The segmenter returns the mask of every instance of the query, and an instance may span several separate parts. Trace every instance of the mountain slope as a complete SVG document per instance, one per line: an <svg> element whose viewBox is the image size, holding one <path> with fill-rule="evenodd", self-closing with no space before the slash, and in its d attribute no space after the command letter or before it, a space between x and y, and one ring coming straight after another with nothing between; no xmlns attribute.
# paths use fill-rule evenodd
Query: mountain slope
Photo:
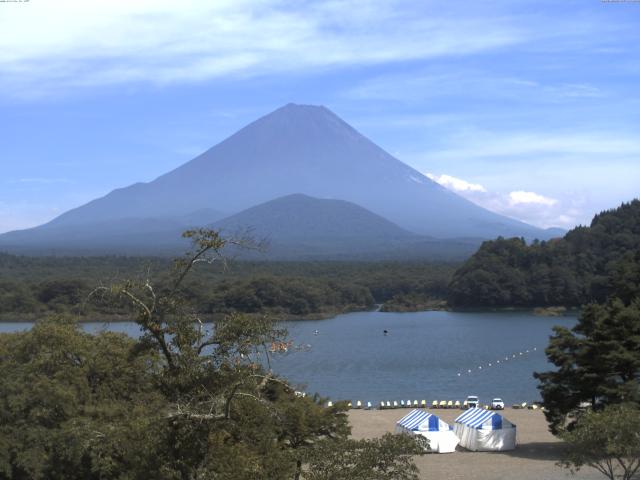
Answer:
<svg viewBox="0 0 640 480"><path fill-rule="evenodd" d="M267 240L268 248L262 253L239 251L233 252L243 258L294 260L335 260L339 259L386 260L428 259L445 261L467 259L480 245L479 239L440 240L414 234L355 204L341 200L318 199L301 194L293 194L258 205L214 223L211 227L223 231L227 236L242 235L249 229L252 236L257 240Z"/></svg>
<svg viewBox="0 0 640 480"><path fill-rule="evenodd" d="M284 243L307 242L342 242L353 239L357 241L381 242L415 240L422 237L402 229L391 222L355 204L341 200L318 199L302 194L292 194L250 208L214 223L213 228L228 232L251 228L256 235Z"/></svg>
<svg viewBox="0 0 640 480"><path fill-rule="evenodd" d="M252 207L213 224L212 228L221 230L225 235L244 234L248 229L254 238L267 240L269 247L262 257L275 258L336 258L342 256L370 256L375 253L385 257L396 257L404 250L411 248L415 250L424 247L422 252L412 252L416 255L425 254L429 249L425 245L426 238L407 231L379 216L355 204L341 200L318 199L301 194L292 194ZM460 256L459 250L451 249L452 254ZM247 257L247 252L237 252ZM252 257L260 256L248 254Z"/></svg>
<svg viewBox="0 0 640 480"><path fill-rule="evenodd" d="M61 224L53 222L32 229L10 232L0 236L0 250L23 254L51 254L70 255L121 254L137 255L152 254L174 254L188 247L188 243L181 238L181 233L187 229L201 226L215 221L225 215L211 209L202 209L182 216L155 218L142 218L128 217L116 219L96 220L80 224Z"/></svg>

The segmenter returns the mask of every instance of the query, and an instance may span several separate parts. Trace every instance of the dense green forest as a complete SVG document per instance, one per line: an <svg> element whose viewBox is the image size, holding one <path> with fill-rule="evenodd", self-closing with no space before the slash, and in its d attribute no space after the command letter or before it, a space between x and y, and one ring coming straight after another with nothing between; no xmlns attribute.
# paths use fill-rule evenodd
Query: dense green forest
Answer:
<svg viewBox="0 0 640 480"><path fill-rule="evenodd" d="M577 306L591 302L603 302L611 293L637 290L637 274L640 269L640 200L634 200L615 209L603 212L595 216L588 227L577 227L566 234L564 238L527 244L523 239L499 239L483 243L479 250L455 273L449 288L449 304L455 307L483 306L492 307Z"/></svg>
<svg viewBox="0 0 640 480"><path fill-rule="evenodd" d="M378 303L387 311L404 311L440 306L446 297L447 286L458 264L415 262L261 262L231 261L225 264L211 265L195 270L183 287L185 293L201 313L212 316L234 312L271 315L276 318L309 318L332 315L348 311L372 309ZM167 282L172 268L171 262L163 258L127 257L31 257L0 254L0 320L34 319L49 314L71 313L87 319L112 318L119 315L126 319L127 309L122 305L102 302L99 295L89 296L97 287L129 278L143 279L151 276L161 285Z"/></svg>

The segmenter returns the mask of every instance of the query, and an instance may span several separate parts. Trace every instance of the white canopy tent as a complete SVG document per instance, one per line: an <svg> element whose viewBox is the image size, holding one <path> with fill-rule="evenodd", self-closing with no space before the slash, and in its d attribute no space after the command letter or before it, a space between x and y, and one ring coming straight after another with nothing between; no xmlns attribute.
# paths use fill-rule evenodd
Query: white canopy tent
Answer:
<svg viewBox="0 0 640 480"><path fill-rule="evenodd" d="M453 432L452 427L435 415L423 410L414 409L408 414L396 423L396 433L406 433L416 435L420 435L428 439L429 443L429 451L440 453L447 453L454 452L459 440Z"/></svg>
<svg viewBox="0 0 640 480"><path fill-rule="evenodd" d="M456 418L454 425L454 432L460 440L460 445L468 450L477 451L498 451L511 450L515 449L517 443L516 436L516 426L502 417L501 415L494 411L484 410L480 408L473 408L468 410Z"/></svg>

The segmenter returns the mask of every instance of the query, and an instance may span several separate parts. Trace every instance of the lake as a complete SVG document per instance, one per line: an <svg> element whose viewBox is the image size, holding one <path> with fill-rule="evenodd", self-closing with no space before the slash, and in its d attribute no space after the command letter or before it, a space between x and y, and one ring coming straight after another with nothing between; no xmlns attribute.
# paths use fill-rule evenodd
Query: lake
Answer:
<svg viewBox="0 0 640 480"><path fill-rule="evenodd" d="M575 317L540 317L528 312L449 312L431 311L409 313L362 312L340 315L331 319L312 321L284 322L295 345L304 345L308 347L285 354L275 354L272 363L274 369L309 393L318 392L335 400L341 399L369 401L378 406L380 400L456 400L462 400L471 394L479 395L482 403L487 403L494 397L502 397L507 404L529 402L540 398L532 373L552 368L543 355L554 325L570 327L576 323ZM117 323L87 323L82 326L92 333L106 328L135 336L140 332L135 323L121 322ZM0 332L21 330L31 326L27 323L0 323Z"/></svg>

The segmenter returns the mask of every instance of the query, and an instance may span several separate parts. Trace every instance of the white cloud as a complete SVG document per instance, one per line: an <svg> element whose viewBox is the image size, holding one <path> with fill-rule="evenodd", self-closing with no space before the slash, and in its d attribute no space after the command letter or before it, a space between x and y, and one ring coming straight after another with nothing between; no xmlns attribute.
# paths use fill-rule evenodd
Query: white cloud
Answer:
<svg viewBox="0 0 640 480"><path fill-rule="evenodd" d="M509 193L509 198L511 205L526 204L538 204L548 206L552 206L556 204L557 200L552 198L541 195L534 192L531 192L519 190L520 191L513 191Z"/></svg>
<svg viewBox="0 0 640 480"><path fill-rule="evenodd" d="M363 65L476 53L512 45L523 41L532 34L503 16L473 12L466 13L428 5L420 7L404 0L390 2L367 0L351 0L296 4L280 0L256 1L242 0L195 0L180 2L164 0L92 0L57 0L53 2L33 2L3 6L0 22L0 72L15 94L37 94L37 87L49 91L61 88L143 82L159 85L170 83L199 81L231 74L252 75L284 71L307 72L310 68Z"/></svg>
<svg viewBox="0 0 640 480"><path fill-rule="evenodd" d="M438 175L427 173L428 177L469 200L491 211L543 228L556 227L571 228L577 225L584 214L580 198L575 195L569 195L561 201L535 192L519 190L506 193L495 191L491 191L476 183L472 183L446 174Z"/></svg>
<svg viewBox="0 0 640 480"><path fill-rule="evenodd" d="M482 185L478 184L471 183L461 179L448 175L444 174L440 175L436 175L431 173L426 173L426 176L432 180L435 181L445 187L453 190L457 192L486 192L486 189Z"/></svg>
<svg viewBox="0 0 640 480"><path fill-rule="evenodd" d="M537 126L526 131L512 129L499 123L493 130L482 127L463 125L452 132L435 132L420 150L401 152L398 156L416 168L431 171L446 171L451 168L451 173L473 176L474 182L483 185L488 190L488 195L463 195L489 209L542 226L569 226L570 221L582 224L589 223L594 214L604 209L614 207L637 196L640 182L640 141L632 128L633 120L624 124L580 125L582 118L575 117L576 124L571 129ZM536 193L547 200L520 193L509 194L518 191ZM576 207L575 195L581 198ZM571 213L567 212L575 207L578 211ZM593 121L590 116L585 122Z"/></svg>

